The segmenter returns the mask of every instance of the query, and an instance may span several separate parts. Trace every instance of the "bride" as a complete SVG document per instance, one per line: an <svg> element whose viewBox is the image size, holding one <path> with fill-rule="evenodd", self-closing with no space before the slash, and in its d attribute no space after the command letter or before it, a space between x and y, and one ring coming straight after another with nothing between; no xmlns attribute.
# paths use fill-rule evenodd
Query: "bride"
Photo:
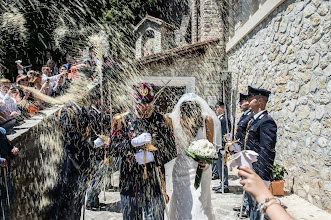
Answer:
<svg viewBox="0 0 331 220"><path fill-rule="evenodd" d="M199 163L187 156L184 151L189 146L191 142L201 139L206 139L213 143L221 144L221 128L220 123L215 113L209 107L205 100L193 93L189 93L183 95L170 115L172 119L178 156L175 160L168 164L166 170L167 192L170 197L170 201L168 205L168 216L170 220L192 220L214 219L212 211L210 186L212 175L211 166L201 161ZM198 163L203 169L202 180L199 188L195 190L194 185L195 176Z"/></svg>

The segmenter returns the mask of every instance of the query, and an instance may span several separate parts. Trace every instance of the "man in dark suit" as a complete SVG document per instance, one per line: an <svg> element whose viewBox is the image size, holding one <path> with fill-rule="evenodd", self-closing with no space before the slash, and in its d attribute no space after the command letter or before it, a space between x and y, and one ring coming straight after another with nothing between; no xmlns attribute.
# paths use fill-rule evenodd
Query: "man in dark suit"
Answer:
<svg viewBox="0 0 331 220"><path fill-rule="evenodd" d="M154 84L143 83L133 86L134 93L132 95L135 100L135 110L127 113L116 115L113 122L113 128L109 148L110 155L117 157L121 157L120 172L120 191L122 211L124 220L138 220L143 219L143 213L147 219L156 220L162 220L164 217L164 199L168 197L165 194L165 188L160 186L165 173L164 165L176 157L177 153L174 138L172 132L172 122L170 117L158 113L153 110L153 106L155 99ZM159 176L161 181L158 181Z"/></svg>
<svg viewBox="0 0 331 220"><path fill-rule="evenodd" d="M215 112L219 119L221 123L222 135L222 145L223 149L225 147L225 143L223 139L224 135L231 132L231 124L230 120L226 117L225 113L224 102L220 99L216 104L215 108ZM216 166L217 167L217 171L219 175L220 181L220 186L212 188L217 193L222 193L222 167L222 163L224 163L224 155L221 153L225 150L221 150L218 154L218 158ZM228 169L226 165L224 165L224 192L227 193L229 192L228 185ZM215 172L215 165L214 167L214 174Z"/></svg>
<svg viewBox="0 0 331 220"><path fill-rule="evenodd" d="M271 92L267 90L263 89L258 89L248 86L248 95L249 107L254 113L253 117L248 124L246 138L244 144L244 148L248 150L252 150L258 153L259 155L257 159L257 162L253 163L254 170L264 181L268 187L273 177L273 167L275 155L275 149L277 134L277 126L275 122L265 109L268 98ZM249 196L250 218L255 220L260 219L261 214L257 209L257 202L253 198Z"/></svg>
<svg viewBox="0 0 331 220"><path fill-rule="evenodd" d="M93 162L95 159L95 155L99 154L98 149L95 144L98 139L94 132L91 128L87 110L83 106L83 101L78 104L78 102L71 101L59 110L58 116L59 122L59 126L62 132L61 138L64 146L63 150L61 172L59 176L59 188L57 192L56 213L55 219L67 220L76 219L80 219L81 215L81 209L84 203L84 198L87 185L88 175L91 171Z"/></svg>
<svg viewBox="0 0 331 220"><path fill-rule="evenodd" d="M247 95L240 93L239 106L242 113L243 111L243 113L238 122L237 126L236 135L236 140L240 139L239 140L239 142L238 142L242 150L244 150L244 144L248 122L252 119L254 114L249 108L248 95Z"/></svg>
<svg viewBox="0 0 331 220"><path fill-rule="evenodd" d="M99 199L99 195L101 191L102 185L102 181L105 177L105 175L108 175L107 170L107 165L105 164L106 160L105 160L103 152L100 152L100 154L96 155L95 160L93 166L94 167L92 177L90 181L89 187L87 190L87 194L86 205L87 209L96 210L100 209ZM91 96L92 102L91 108L88 113L88 116L90 120L91 129L93 130L95 134L100 135L104 135L106 130L111 128L111 116L105 113L105 108L101 104L101 92L97 92Z"/></svg>
<svg viewBox="0 0 331 220"><path fill-rule="evenodd" d="M248 95L247 95L240 93L239 104L240 109L243 113L239 120L237 125L236 136L236 140L240 139L239 140L238 144L240 145L242 151L243 149L244 151L244 145L246 133L247 126L249 121L253 118L254 113L249 109ZM243 211L241 217L249 217L249 209L247 193L246 192L243 201ZM241 207L240 206L238 207L234 207L233 210L239 212Z"/></svg>

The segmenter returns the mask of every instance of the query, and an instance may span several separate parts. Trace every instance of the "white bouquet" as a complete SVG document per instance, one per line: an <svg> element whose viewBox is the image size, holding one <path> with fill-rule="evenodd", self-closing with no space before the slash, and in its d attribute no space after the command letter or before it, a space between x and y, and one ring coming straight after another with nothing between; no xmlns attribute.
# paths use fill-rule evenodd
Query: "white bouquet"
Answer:
<svg viewBox="0 0 331 220"><path fill-rule="evenodd" d="M207 140L205 139L199 139L201 140L194 141L191 143L189 147L185 151L187 155L193 159L198 162L203 161L209 164L211 164L213 160L217 159L218 158L216 149L215 149L214 145ZM196 173L195 181L194 186L197 189L200 185L203 170L201 169L200 165L198 165Z"/></svg>

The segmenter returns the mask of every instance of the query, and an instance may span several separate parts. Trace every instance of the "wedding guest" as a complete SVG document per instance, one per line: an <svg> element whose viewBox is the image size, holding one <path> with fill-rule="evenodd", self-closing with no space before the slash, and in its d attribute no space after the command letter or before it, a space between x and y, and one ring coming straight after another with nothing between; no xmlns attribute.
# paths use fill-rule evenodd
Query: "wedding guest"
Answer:
<svg viewBox="0 0 331 220"><path fill-rule="evenodd" d="M7 138L6 134L6 130L4 128L0 127L0 164L1 168L0 172L2 181L1 180L0 187L0 202L0 213L1 219L10 219L10 207L14 200L14 189L13 184L10 173L11 161L19 152L19 149L14 146L12 146Z"/></svg>
<svg viewBox="0 0 331 220"><path fill-rule="evenodd" d="M48 95L51 96L52 94L52 90L55 85L57 80L62 76L65 76L66 74L66 72L63 72L63 71L56 75L52 76L52 72L50 67L46 66L42 67L42 69L43 74L42 77L42 84L44 84L48 79L49 81L49 85L50 89ZM64 69L66 68L64 67L63 67Z"/></svg>
<svg viewBox="0 0 331 220"><path fill-rule="evenodd" d="M3 128L8 129L12 129L13 127L16 123L16 117L20 115L21 113L17 105L17 101L14 97L18 96L18 90L10 85L10 80L4 78L0 80L0 123Z"/></svg>
<svg viewBox="0 0 331 220"><path fill-rule="evenodd" d="M51 72L51 76L57 75L58 73L58 68L57 68L54 60L48 60L46 64L46 66L50 68Z"/></svg>
<svg viewBox="0 0 331 220"><path fill-rule="evenodd" d="M31 83L33 88L38 91L42 93L42 94L49 95L50 91L50 81L48 78L43 84L42 81L42 74L39 72L35 71L34 74L31 79L30 82ZM35 101L35 103L38 109L42 109L46 107L45 106L46 103L42 100L35 94L33 94L33 97Z"/></svg>
<svg viewBox="0 0 331 220"><path fill-rule="evenodd" d="M264 182L254 171L249 168L244 166L240 166L239 168L238 176L242 178L239 184L242 184L245 191L250 194L258 204L265 204L264 209L260 210L267 215L271 220L294 220L284 209L281 205L278 199L274 198L270 191L267 187Z"/></svg>
<svg viewBox="0 0 331 220"><path fill-rule="evenodd" d="M64 94L66 90L70 85L69 81L63 76L61 76L56 82L53 88L52 89L51 96L55 97L60 96Z"/></svg>
<svg viewBox="0 0 331 220"><path fill-rule="evenodd" d="M73 60L72 56L71 56L68 54L67 53L66 59L67 63L62 66L65 66L67 70L68 71L69 71L73 64Z"/></svg>
<svg viewBox="0 0 331 220"><path fill-rule="evenodd" d="M25 73L24 72L23 67L20 60L19 60L17 61L16 62L16 66L18 71L18 75Z"/></svg>
<svg viewBox="0 0 331 220"><path fill-rule="evenodd" d="M29 81L31 80L32 76L33 74L34 76L34 70L29 70L27 73L27 74Z"/></svg>
<svg viewBox="0 0 331 220"><path fill-rule="evenodd" d="M50 60L52 60L52 56L50 51L46 51L46 56L45 56L43 64L45 64Z"/></svg>
<svg viewBox="0 0 331 220"><path fill-rule="evenodd" d="M88 52L89 56L89 57L83 60L82 63L83 64L87 65L89 69L93 72L94 71L98 61L95 57L95 49L92 45L92 47L90 47Z"/></svg>
<svg viewBox="0 0 331 220"><path fill-rule="evenodd" d="M30 81L33 85L34 88L38 91L42 93L47 95L49 94L50 86L50 79L46 79L45 83L44 81L43 83L43 75L39 72L35 71L33 76L32 77Z"/></svg>
<svg viewBox="0 0 331 220"><path fill-rule="evenodd" d="M16 80L17 86L18 92L19 90L20 101L17 103L20 108L21 104L23 106L26 101L34 101L33 97L30 91L25 88L28 87L29 87L29 79L27 75L23 74L19 76L18 76Z"/></svg>

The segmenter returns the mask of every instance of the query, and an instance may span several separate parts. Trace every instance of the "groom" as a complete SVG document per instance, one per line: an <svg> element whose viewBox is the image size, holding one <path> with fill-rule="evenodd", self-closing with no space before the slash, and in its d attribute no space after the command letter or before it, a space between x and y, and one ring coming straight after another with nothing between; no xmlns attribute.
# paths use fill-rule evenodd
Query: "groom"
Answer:
<svg viewBox="0 0 331 220"><path fill-rule="evenodd" d="M165 190L165 184L161 184L165 173L164 164L168 162L177 156L174 138L172 132L172 122L170 117L162 115L153 111L153 105L155 101L154 90L154 84L142 83L134 86L132 95L135 100L135 110L133 111L118 115L114 117L113 127L109 151L112 156L122 157L120 168L120 190L122 211L124 220L138 220L143 219L143 213L146 219L155 219L159 220L164 218L164 202L166 197Z"/></svg>

